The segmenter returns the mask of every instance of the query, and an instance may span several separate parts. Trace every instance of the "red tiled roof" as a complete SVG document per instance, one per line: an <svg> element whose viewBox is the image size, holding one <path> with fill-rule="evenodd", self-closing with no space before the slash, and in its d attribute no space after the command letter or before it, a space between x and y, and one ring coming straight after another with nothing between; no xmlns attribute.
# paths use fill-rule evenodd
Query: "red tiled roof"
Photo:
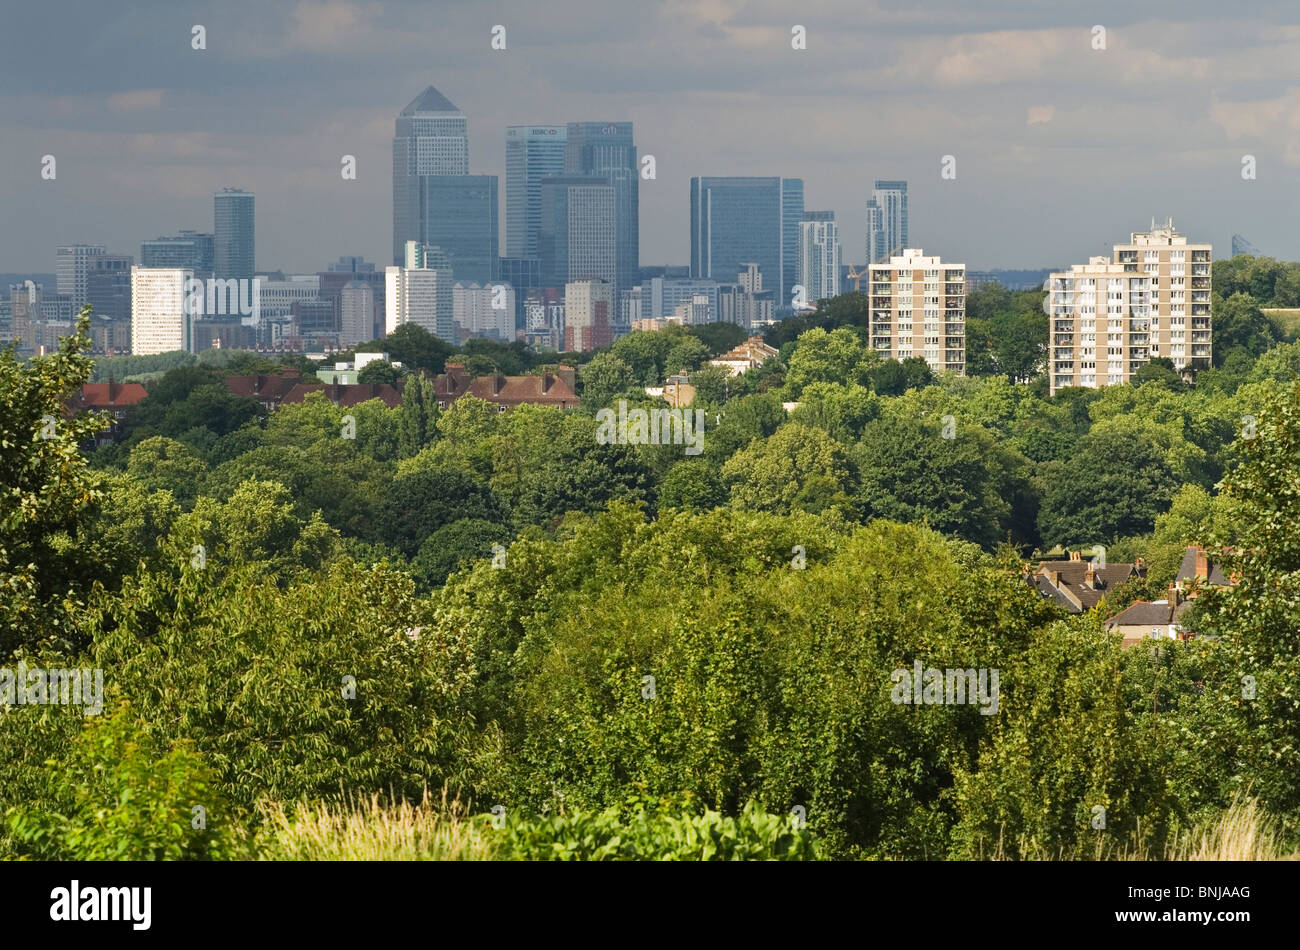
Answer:
<svg viewBox="0 0 1300 950"><path fill-rule="evenodd" d="M568 368L563 366L560 372L546 372L541 375L513 376L498 375L471 378L461 363L448 363L445 372L434 381L437 398L442 402L451 402L466 394L500 405L511 407L526 404L572 408L581 404L581 400L567 380Z"/></svg>
<svg viewBox="0 0 1300 950"><path fill-rule="evenodd" d="M112 381L105 383L85 383L70 400L70 407L74 409L109 409L119 407L136 405L147 397L147 391L141 383L120 383Z"/></svg>

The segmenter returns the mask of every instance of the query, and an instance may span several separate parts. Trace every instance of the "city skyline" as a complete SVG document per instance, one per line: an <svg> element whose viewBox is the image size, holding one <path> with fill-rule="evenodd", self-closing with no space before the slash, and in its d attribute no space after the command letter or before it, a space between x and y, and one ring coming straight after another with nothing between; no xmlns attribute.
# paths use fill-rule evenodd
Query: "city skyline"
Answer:
<svg viewBox="0 0 1300 950"><path fill-rule="evenodd" d="M0 186L0 210L24 226L0 236L0 270L49 272L54 247L82 243L125 254L158 235L207 230L212 192L232 180L259 196L258 268L310 273L344 253L381 261L391 218L391 119L417 90L436 84L468 117L473 172L505 179L507 127L609 119L635 123L637 152L656 158L656 179L641 181L640 264L683 264L689 256L689 179L700 176L791 176L806 181L806 205L834 210L850 264L865 244L865 205L875 178L908 180L914 240L976 268L1065 266L1106 250L1116 230L1140 229L1152 216L1173 216L1188 233L1225 247L1240 233L1274 257L1300 256L1300 244L1281 223L1300 208L1300 191L1288 171L1300 161L1300 98L1283 65L1300 41L1297 11L1267 3L1265 22L1239 23L1207 3L1145 5L1141 12L1103 1L1076 23L1071 13L998 4L976 12L941 2L921 12L806 4L796 14L807 30L807 50L790 48L791 12L775 4L652 5L633 14L570 3L553 15L508 3L490 16L509 30L506 50L491 50L490 23L459 4L440 10L436 66L429 66L430 31L411 27L400 4L292 3L251 20L252 5L129 4L108 18L71 15L27 8L9 13L1 52L0 157L12 171ZM84 54L70 64L52 48L14 38L55 35ZM355 80L318 88L324 72L365 64ZM190 49L190 24L206 24L207 49ZM345 182L338 172L344 154L357 158L358 179ZM59 160L56 180L39 178L47 153ZM1106 27L1107 48L1093 49L1093 25ZM956 179L941 178L943 156L955 157ZM1257 179L1240 175L1247 154L1257 159ZM610 36L634 33L636 56ZM575 10L587 10L590 21L571 27Z"/></svg>

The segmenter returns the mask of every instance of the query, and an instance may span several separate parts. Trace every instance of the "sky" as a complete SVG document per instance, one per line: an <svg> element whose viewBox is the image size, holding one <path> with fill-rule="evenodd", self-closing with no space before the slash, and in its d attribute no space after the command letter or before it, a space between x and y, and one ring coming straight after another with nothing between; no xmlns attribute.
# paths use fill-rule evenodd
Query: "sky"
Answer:
<svg viewBox="0 0 1300 950"><path fill-rule="evenodd" d="M346 253L387 265L391 249L391 145L396 114L427 85L434 85L469 117L471 172L500 175L503 251L506 126L632 120L639 152L655 155L656 179L641 182L641 265L684 264L689 260L689 178L698 175L779 175L804 179L806 208L835 210L847 263L864 260L865 204L875 178L909 180L910 244L975 269L1048 267L1082 263L1159 217L1226 258L1232 234L1241 233L1271 257L1300 257L1300 3L1256 0L1248 6L1205 0L1076 3L945 0L916 3L828 0L509 0L208 0L3 0L0 11L0 272L52 272L58 244L97 243L138 257L140 241L184 229L212 231L212 193L229 184L257 193L256 267L311 274ZM357 180L342 180L343 155L357 156ZM206 50L192 49L193 25L206 28ZM44 155L55 155L55 180L40 177ZM493 27L505 26L506 49L491 49ZM806 49L792 49L793 27L805 27ZM955 159L955 178L941 177L945 155ZM1254 179L1243 179L1243 157L1253 155Z"/></svg>

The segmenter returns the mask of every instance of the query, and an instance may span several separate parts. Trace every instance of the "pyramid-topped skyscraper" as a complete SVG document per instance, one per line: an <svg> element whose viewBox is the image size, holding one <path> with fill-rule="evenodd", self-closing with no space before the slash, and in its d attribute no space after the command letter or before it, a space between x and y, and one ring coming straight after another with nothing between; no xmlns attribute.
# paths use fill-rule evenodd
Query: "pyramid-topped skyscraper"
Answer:
<svg viewBox="0 0 1300 950"><path fill-rule="evenodd" d="M467 116L434 86L428 86L397 115L393 149L393 266L403 266L407 242L438 248L448 262L456 280L486 284L497 279L500 272L498 234L498 182L496 176L469 174Z"/></svg>

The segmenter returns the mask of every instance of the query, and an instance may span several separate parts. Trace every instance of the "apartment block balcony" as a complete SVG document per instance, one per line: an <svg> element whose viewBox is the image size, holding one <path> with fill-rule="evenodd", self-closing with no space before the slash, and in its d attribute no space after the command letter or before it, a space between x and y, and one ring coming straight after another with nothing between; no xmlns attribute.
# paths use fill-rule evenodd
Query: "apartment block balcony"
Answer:
<svg viewBox="0 0 1300 950"><path fill-rule="evenodd" d="M1210 262L1210 252L1207 250L1193 250L1191 260L1194 262Z"/></svg>
<svg viewBox="0 0 1300 950"><path fill-rule="evenodd" d="M1119 252L1118 259L1120 263L1135 263L1138 259L1138 252L1133 250L1125 250Z"/></svg>
<svg viewBox="0 0 1300 950"><path fill-rule="evenodd" d="M1209 277L1202 276L1198 277L1192 277L1191 284L1192 289L1211 289L1211 280Z"/></svg>

